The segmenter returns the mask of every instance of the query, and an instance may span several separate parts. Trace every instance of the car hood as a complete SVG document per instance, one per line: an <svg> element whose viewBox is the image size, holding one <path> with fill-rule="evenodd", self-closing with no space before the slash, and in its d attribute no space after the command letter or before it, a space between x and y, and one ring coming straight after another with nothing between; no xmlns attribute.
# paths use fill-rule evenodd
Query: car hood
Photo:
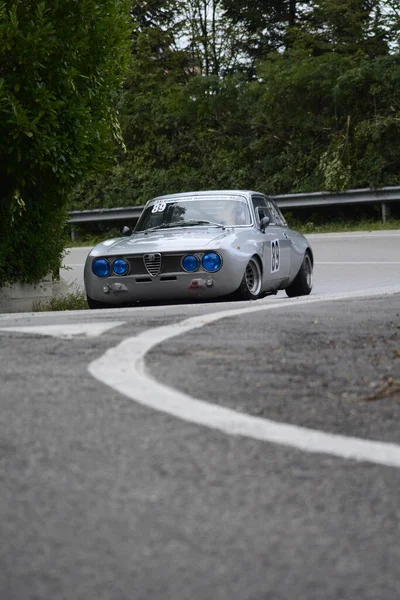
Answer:
<svg viewBox="0 0 400 600"><path fill-rule="evenodd" d="M139 254L159 252L190 251L194 251L216 246L220 241L233 233L234 229L208 228L179 228L179 230L162 230L145 233L132 234L132 236L107 240L99 244L93 248L90 254L92 256L113 256L117 254Z"/></svg>

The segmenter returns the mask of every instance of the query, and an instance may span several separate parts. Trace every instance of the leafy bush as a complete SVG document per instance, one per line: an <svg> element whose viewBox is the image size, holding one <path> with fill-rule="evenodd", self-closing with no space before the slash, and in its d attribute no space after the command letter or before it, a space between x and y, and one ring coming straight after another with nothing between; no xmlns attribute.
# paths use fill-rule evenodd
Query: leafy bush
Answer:
<svg viewBox="0 0 400 600"><path fill-rule="evenodd" d="M61 259L64 241L62 232L68 198L79 182L103 168L113 150L116 139L121 139L114 106L123 75L129 46L129 1L101 0L2 0L0 5L0 285L14 281L34 281L57 269Z"/></svg>

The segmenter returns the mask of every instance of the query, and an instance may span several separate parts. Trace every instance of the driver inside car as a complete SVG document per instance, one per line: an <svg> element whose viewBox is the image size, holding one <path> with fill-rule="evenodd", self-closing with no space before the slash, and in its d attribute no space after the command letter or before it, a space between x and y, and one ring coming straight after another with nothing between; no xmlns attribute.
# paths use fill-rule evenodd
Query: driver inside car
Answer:
<svg viewBox="0 0 400 600"><path fill-rule="evenodd" d="M241 202L233 201L231 202L225 202L224 210L222 220L221 218L221 223L228 226L235 226L240 225L249 224L248 211L247 206Z"/></svg>

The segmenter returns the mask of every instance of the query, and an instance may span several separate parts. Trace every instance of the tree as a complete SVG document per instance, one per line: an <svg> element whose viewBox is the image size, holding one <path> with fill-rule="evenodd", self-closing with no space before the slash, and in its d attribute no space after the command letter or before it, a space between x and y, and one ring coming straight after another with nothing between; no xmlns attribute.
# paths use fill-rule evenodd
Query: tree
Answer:
<svg viewBox="0 0 400 600"><path fill-rule="evenodd" d="M118 104L127 151L104 177L86 185L74 207L79 208L141 204L154 195L196 189L240 187L264 190L274 194L399 184L398 165L400 160L399 127L400 68L398 54L398 25L394 8L371 0L322 0L292 4L270 0L239 3L232 0L229 4L240 12L242 27L248 26L242 18L253 6L263 10L251 16L257 31L270 22L265 32L266 57L257 59L250 76L238 61L229 68L213 60L213 37L208 38L208 68L205 64L206 50L201 37L187 35L182 44L182 8L158 22L155 14L138 15L133 37L133 60ZM212 1L190 0L185 9L204 7L203 15L210 17L203 34L212 33ZM145 5L165 11L167 2ZM272 35L275 31L278 51L273 52ZM275 11L268 15L267 6L275 6ZM196 25L201 33L201 19Z"/></svg>
<svg viewBox="0 0 400 600"><path fill-rule="evenodd" d="M271 53L288 49L292 46L295 30L308 21L311 8L313 4L312 0L222 0L222 5L226 16L237 26L243 27L247 34L242 44L242 51L255 61L261 58L265 58Z"/></svg>
<svg viewBox="0 0 400 600"><path fill-rule="evenodd" d="M307 47L316 55L333 52L349 55L360 54L371 58L389 53L389 47L393 40L393 29L386 6L379 0L317 0L314 5L307 24L301 28L302 32L303 47Z"/></svg>
<svg viewBox="0 0 400 600"><path fill-rule="evenodd" d="M122 140L114 106L126 66L129 47L129 6L126 0L2 0L0 4L0 159L2 167L0 177L0 286L8 281L36 281L59 266L63 251L63 229L68 198L79 183L89 175L102 169L111 154L117 139Z"/></svg>
<svg viewBox="0 0 400 600"><path fill-rule="evenodd" d="M189 0L183 4L182 11L184 18L182 25L183 36L181 36L180 43L191 58L191 62L199 74L207 76L212 75L224 76L246 65L247 61L243 53L243 47L244 39L247 33L240 23L236 23L223 11L223 0Z"/></svg>

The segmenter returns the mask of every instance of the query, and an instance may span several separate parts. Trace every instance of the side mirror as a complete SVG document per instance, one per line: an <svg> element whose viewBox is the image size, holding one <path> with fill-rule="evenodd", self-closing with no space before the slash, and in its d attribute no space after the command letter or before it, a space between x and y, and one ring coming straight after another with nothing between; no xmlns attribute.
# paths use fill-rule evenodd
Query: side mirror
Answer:
<svg viewBox="0 0 400 600"><path fill-rule="evenodd" d="M124 226L121 231L123 237L128 237L132 235L132 229L130 227L126 226Z"/></svg>
<svg viewBox="0 0 400 600"><path fill-rule="evenodd" d="M267 215L260 220L260 228L263 233L264 233L267 227L270 222L270 219Z"/></svg>

